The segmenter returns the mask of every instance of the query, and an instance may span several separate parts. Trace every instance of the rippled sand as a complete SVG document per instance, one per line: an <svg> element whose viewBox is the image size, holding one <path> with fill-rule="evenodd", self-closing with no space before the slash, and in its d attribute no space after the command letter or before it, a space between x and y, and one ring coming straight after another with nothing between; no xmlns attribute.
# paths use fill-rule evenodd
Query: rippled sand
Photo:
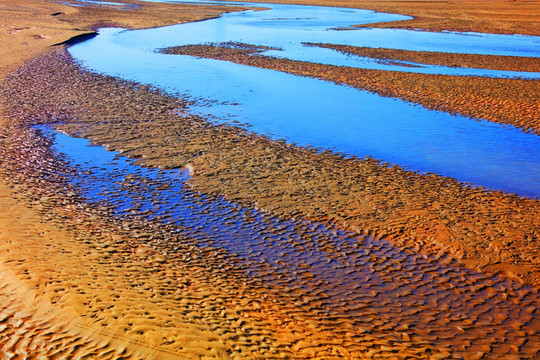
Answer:
<svg viewBox="0 0 540 360"><path fill-rule="evenodd" d="M0 217L1 235L2 293L6 300L0 311L3 320L0 343L5 354L74 358L85 355L102 358L361 358L386 357L409 358L513 358L536 358L539 348L538 289L501 277L474 272L460 267L450 256L427 256L389 242L351 234L306 221L287 222L269 215L259 217L261 232L252 234L245 246L247 255L235 256L222 249L228 242L247 241L246 237L228 237L225 228L204 235L196 226L190 229L158 222L141 221L138 216L113 218L108 207L83 203L66 179L86 175L70 167L50 149L50 141L37 131L14 125L4 132L2 171L11 177L11 189L4 185L0 202L13 211ZM242 213L241 207L231 207L217 202L212 208L203 205L193 223L202 225L210 213L224 210L223 216L234 224ZM231 228L233 234L251 233L254 225L248 223ZM140 184L159 184L159 179L146 179L141 173ZM185 191L196 203L200 196L191 190Z"/></svg>
<svg viewBox="0 0 540 360"><path fill-rule="evenodd" d="M251 135L240 129L224 126L216 126L196 117L180 115L186 104L179 100L141 86L82 71L72 64L68 55L59 51L29 63L15 75L10 75L9 85L4 88L5 97L10 100L12 111L22 121L35 123L62 122L61 129L71 134L82 135L138 160L140 164L169 168L191 166L195 175L191 181L202 192L224 194L230 199L243 202L285 216L304 216L314 220L333 221L348 229L390 239L400 244L408 244L427 253L447 252L472 268L504 273L537 285L540 264L538 258L539 201L463 186L452 179L418 174L395 167L380 165L374 160L345 159L339 156L297 148Z"/></svg>
<svg viewBox="0 0 540 360"><path fill-rule="evenodd" d="M302 220L284 227L281 219L269 215L261 226L272 233L253 237L251 256L237 257L221 248L231 241L224 232L216 235L221 244L203 245L199 233L158 221L146 222L137 217L113 217L110 207L86 204L66 178L86 175L71 167L50 148L51 142L28 124L63 121L68 116L88 123L65 125L66 131L92 134L94 138L135 157L145 155L147 164L163 166L185 165L187 161L180 156L177 163L167 163L166 147L145 148L149 139L142 134L155 135L156 125L169 129L172 121L150 123L126 121L134 114L167 114L183 104L139 86L135 92L131 84L82 74L87 86L75 87L68 81L37 84L2 97L2 103L13 111L9 116L0 108L0 276L0 358L97 358L101 359L248 358L468 358L534 359L540 356L538 289L502 276L469 270L458 263L460 247L431 247L433 214L418 210L388 224L387 218L373 218L361 226L375 233L395 234L393 243L360 235L351 238L340 230ZM74 8L50 2L3 0L0 13L7 26L2 26L0 75L42 52L47 46L88 31L101 22L132 27L146 27L217 15L219 9L204 10L187 6L146 5L143 12L98 8ZM481 269L513 273L534 284L537 265L537 202L478 191L471 193L450 183L460 204L467 198L486 205L486 211L463 211L464 240L480 238L486 234L469 230L476 225L509 235L500 242L492 242L490 253L509 263L486 262ZM241 137L225 128L215 130L189 117L181 129L201 136L196 143L186 143L186 153L208 149L215 136L260 145L261 158L273 165L281 150L288 154L287 162L306 180L312 179L298 163L311 157L293 149L282 149L282 145ZM193 167L201 176L193 183L211 193L219 186L229 197L244 200L252 195L238 192L238 179L246 177L233 164L247 155L233 151L226 162L219 151ZM367 162L364 166L378 195L365 198L377 202L390 199L376 185L380 171L387 182L402 172ZM281 196L277 205L273 196L259 201L279 213L299 216L296 202ZM415 238L428 240L420 252L409 243L401 244L398 230L413 226ZM58 91L60 83L73 88L61 102L50 96L34 97L41 90ZM336 195L324 214L317 217L336 220L344 200ZM408 186L433 183L438 186L440 178L414 176ZM93 121L112 110L121 115L104 124ZM105 88L118 90L108 103L96 94ZM132 101L140 106L135 113L121 109ZM336 159L323 157L318 163L336 167ZM185 195L200 202L200 194L192 190ZM282 257L282 261L258 261L272 255ZM226 210L230 220L240 215L234 211ZM260 163L252 163L257 175L261 175ZM22 102L5 103L16 94ZM440 204L429 197L422 204ZM448 234L443 227L437 228L437 234ZM119 136L127 130L131 140ZM261 178L278 172L269 168L266 174ZM248 225L237 231L253 231ZM506 22L491 22L489 28ZM88 95L86 102L75 102ZM486 223L476 222L486 216Z"/></svg>

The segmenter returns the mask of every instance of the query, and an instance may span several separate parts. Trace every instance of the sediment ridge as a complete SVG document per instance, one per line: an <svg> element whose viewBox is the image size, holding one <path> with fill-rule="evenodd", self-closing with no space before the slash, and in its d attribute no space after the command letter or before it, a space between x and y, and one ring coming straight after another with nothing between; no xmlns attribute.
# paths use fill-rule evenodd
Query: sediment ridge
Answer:
<svg viewBox="0 0 540 360"><path fill-rule="evenodd" d="M465 116L514 126L540 135L540 106L537 100L540 96L540 86L537 80L512 79L481 77L471 77L425 74L352 68L350 67L326 65L265 56L243 48L245 44L238 45L226 44L190 45L170 48L162 50L166 53L211 58L256 67L281 71L296 75L312 77L373 92L385 97L395 97L421 105L427 108Z"/></svg>
<svg viewBox="0 0 540 360"><path fill-rule="evenodd" d="M540 58L510 56L467 54L420 51L414 51L384 48L361 47L333 44L328 44L306 43L306 45L331 49L336 50L349 55L354 55L387 61L391 61L395 60L423 64L439 65L451 67L479 68L486 69L529 72L540 72Z"/></svg>

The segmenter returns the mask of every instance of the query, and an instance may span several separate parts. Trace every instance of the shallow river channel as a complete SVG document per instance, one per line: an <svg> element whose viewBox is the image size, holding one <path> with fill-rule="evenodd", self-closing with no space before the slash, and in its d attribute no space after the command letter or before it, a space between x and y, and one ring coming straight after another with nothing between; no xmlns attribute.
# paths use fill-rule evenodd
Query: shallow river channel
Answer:
<svg viewBox="0 0 540 360"><path fill-rule="evenodd" d="M450 68L441 66L386 64L370 59L345 55L334 50L305 46L304 42L327 43L412 50L537 57L540 53L539 37L460 33L441 33L388 29L334 30L357 24L408 19L401 15L384 14L363 10L287 5L263 5L271 10L230 13L216 19L155 29L132 31L117 29L103 29L97 37L70 48L70 53L87 67L99 72L153 85L195 101L190 111L218 122L239 121L252 131L305 146L313 146L359 157L368 156L416 171L431 172L457 179L464 182L532 197L540 196L540 137L514 128L426 109L414 104L323 81L221 61L184 56L160 54L158 50L166 47L193 44L236 42L273 47L281 50L266 50L265 55L319 63L385 70L406 71L464 76L478 76L540 78L540 73L524 73L477 69Z"/></svg>
<svg viewBox="0 0 540 360"><path fill-rule="evenodd" d="M386 355L406 348L406 353L421 356L451 354L458 356L481 353L489 354L487 358L502 358L517 354L534 356L540 344L540 337L535 329L540 325L535 312L538 306L538 290L498 275L483 274L458 266L450 258L418 254L410 249L398 248L388 241L341 230L329 225L300 219L284 220L266 213L243 207L219 197L206 198L185 185L188 175L186 170L163 170L140 167L119 154L91 144L86 139L74 138L56 132L47 127L40 127L39 131L52 140L56 151L75 169L71 181L90 202L111 206L115 216L141 219L173 224L198 248L212 247L226 250L249 277L262 281L261 286L296 304L298 313L309 318L323 318L325 327L338 337L348 338L354 332L355 346L366 346ZM524 344L516 349L515 343Z"/></svg>

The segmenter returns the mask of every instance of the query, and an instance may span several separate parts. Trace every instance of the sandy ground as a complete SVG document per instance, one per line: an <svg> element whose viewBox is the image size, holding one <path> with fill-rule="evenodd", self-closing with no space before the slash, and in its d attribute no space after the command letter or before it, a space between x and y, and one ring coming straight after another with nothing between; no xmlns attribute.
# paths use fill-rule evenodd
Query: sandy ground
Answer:
<svg viewBox="0 0 540 360"><path fill-rule="evenodd" d="M291 147L247 134L236 128L213 126L202 120L175 114L175 110L186 106L172 98L115 84L114 80L79 71L65 55L53 54L46 58L29 63L28 67L9 77L9 86L4 95L13 106L12 111L24 121L56 122L60 119L66 123L60 127L68 133L85 137L136 159L142 164L166 168L185 167L189 164L194 170L193 184L201 191L224 194L229 198L247 203L286 216L302 215L315 220L334 221L352 230L415 244L430 253L449 252L473 268L511 274L533 284L538 284L540 269L537 259L540 210L539 201L466 187L448 178L421 175L393 167L382 166L372 160L348 160L337 156ZM215 138L228 140L216 143Z"/></svg>
<svg viewBox="0 0 540 360"><path fill-rule="evenodd" d="M67 182L71 173L79 177L83 170L71 169L51 150L49 140L19 121L5 125L0 142L1 170L11 181L0 200L11 210L0 217L2 228L0 260L5 276L1 292L6 301L1 309L0 344L5 356L89 358L208 358L235 359L258 358L323 359L422 358L535 358L540 348L540 322L537 317L538 289L504 277L474 272L460 266L448 252L427 256L408 244L397 246L388 242L359 237L349 245L308 232L285 233L278 242L267 232L249 240L280 254L277 262L266 261L258 252L248 259L237 258L219 248L198 245L187 230L163 223L142 221L139 217L113 217L109 206L87 204ZM120 122L133 117L132 100L145 105L147 112L154 107L160 114L169 101L176 109L182 102L128 83L82 72L87 85L86 102L91 105L97 94L118 94L108 100L98 99L108 110L115 103ZM66 75L70 62L57 64L51 56L65 59L65 55L52 53L41 61ZM198 123L206 132L224 137L235 135L224 128L221 134L195 118L187 118L193 128ZM306 170L301 158L311 155L289 150L280 154L300 163L295 169ZM124 185L138 192L138 186L150 186L154 180L142 178L138 182L126 177ZM265 145L267 161L279 149L275 144L251 137L249 141ZM139 124L149 130L165 124L163 115L156 115L155 124ZM234 232L254 226L248 222L234 227ZM72 104L68 107L86 113L83 104ZM33 121L51 121L44 113ZM34 74L38 84L40 74L33 61ZM324 160L311 157L319 165L324 165ZM61 85L49 78L51 87ZM125 121L124 131L133 130ZM372 164L374 172L384 169ZM235 212L224 214L234 220ZM79 80L71 74L64 79ZM298 248L291 257L286 253ZM232 141L243 141L237 135ZM118 129L113 123L108 129Z"/></svg>
<svg viewBox="0 0 540 360"><path fill-rule="evenodd" d="M7 359L16 356L23 358L169 359L204 358L230 359L261 358L305 358L300 351L296 356L291 349L301 339L314 343L328 341L335 335L323 329L304 331L316 325L286 315L294 313L294 304L288 304L259 289L255 292L251 283L227 263L220 252L209 249L203 252L170 234L166 237L168 245L175 244L175 252L169 254L156 243L159 236L154 229L155 242L136 240L133 235L135 227L142 238L148 230L144 225L131 223L131 232L112 232L106 220L95 213L85 214L53 202L55 209L44 213L26 207L14 199L12 189L2 184L0 202L11 210L0 215L0 274L2 303L0 307L0 356ZM50 221L55 210L56 221Z"/></svg>
<svg viewBox="0 0 540 360"><path fill-rule="evenodd" d="M4 73L15 66L41 53L51 45L63 42L75 36L91 32L101 26L120 26L126 28L146 28L205 19L217 16L221 13L234 10L234 8L205 7L203 12L200 7L185 5L167 5L148 3L136 3L137 7L130 10L107 7L76 7L64 5L53 1L41 0L26 1L22 2L18 0L4 0L0 5L0 47L2 54L0 61L0 75Z"/></svg>
<svg viewBox="0 0 540 360"><path fill-rule="evenodd" d="M538 355L537 293L516 283L508 284L499 280L483 285L470 280L472 298L481 297L476 289L487 289L484 297L521 305L506 316L489 314L485 308L504 309L500 302L480 301L473 304L478 322L462 321L457 328L466 338L449 342L449 336L419 327L418 331L398 325L409 322L398 316L404 310L398 307L392 317L374 318L366 312L371 328L320 312L319 299L300 312L295 301L309 302L308 297L284 297L282 289L276 293L251 282L235 269L236 263L214 249L203 251L188 244L190 239L177 238L165 229L157 231L143 224L119 224L94 209L81 210L80 204L66 199L66 191L59 188L45 189L30 173L17 180L18 172L4 171L0 184L0 331L1 357L136 358L371 358L376 355L445 356L464 354L470 358L533 358ZM403 171L368 162L360 164L317 155L301 149L293 150L223 129L204 130L240 142L267 156L265 164L249 163L243 154L212 149L211 136L186 144L209 154L192 162L198 175L194 181L201 190L212 192L219 186L231 199L258 201L259 205L285 215L302 213L316 218L337 221L377 235L397 239L405 231L425 253L448 252L472 268L504 273L532 284L538 284L538 202L495 193L462 189L451 181L435 177L415 176L403 187ZM52 45L107 24L133 28L158 26L216 16L225 9L182 5L140 4L131 10L88 7L72 7L49 1L4 0L0 5L0 77L44 52ZM418 19L386 26L531 34L538 35L538 1L478 2L469 1L431 2L379 1L331 4L371 8L414 15ZM370 185L367 193L358 192L359 202L345 200L337 186L319 214L306 202L300 210L296 201L280 191L290 185L283 184L274 195L257 178L262 174L270 176L285 163L275 160L282 151L293 170L300 198L306 199L321 174L337 185L341 180L335 166L361 172ZM129 150L132 156L149 155L149 165L182 166L187 163L180 154L172 164L164 154L148 153L147 140L111 142L104 134L123 131L115 124L104 126L90 117L86 128L71 128L75 131L85 131L98 141ZM15 122L21 118L1 116L2 141L29 136L23 143L29 151L48 149ZM393 198L376 184L382 184L401 196L414 195L416 209L401 206L402 197ZM238 180L249 172L256 194L238 193ZM152 135L152 124L125 124L135 133ZM448 183L449 193L430 192L419 201L417 193ZM321 166L318 173L302 164L314 160ZM502 330L487 334L485 324L495 324ZM461 292L452 282L444 296ZM161 244L174 238L175 252ZM364 213L374 214L365 221L354 223ZM473 339L494 338L492 344L469 340ZM435 311L422 320L430 323L436 315ZM26 165L26 157L10 159ZM163 119L162 126L171 126L170 120ZM238 170L237 162L250 165ZM522 126L537 129L536 123ZM274 185L284 181L276 177Z"/></svg>

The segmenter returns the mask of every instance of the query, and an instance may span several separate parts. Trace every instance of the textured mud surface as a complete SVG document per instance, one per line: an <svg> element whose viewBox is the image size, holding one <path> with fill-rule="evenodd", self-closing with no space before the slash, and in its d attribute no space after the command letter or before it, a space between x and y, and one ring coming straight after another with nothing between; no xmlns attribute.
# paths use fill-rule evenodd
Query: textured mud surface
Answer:
<svg viewBox="0 0 540 360"><path fill-rule="evenodd" d="M113 216L114 205L87 203L81 196L87 185L109 180L117 170L108 173L90 166L71 167L68 159L51 150L52 141L27 124L11 123L2 127L0 169L10 180L10 188L3 186L1 202L15 210L0 217L1 229L20 228L19 237L1 236L2 295L0 343L4 355L31 358L41 356L97 356L114 359L123 358L311 358L331 359L364 358L438 358L533 359L540 355L540 323L538 317L539 290L501 276L484 274L463 268L450 255L426 256L413 249L300 219L286 220L231 204L217 196L203 197L188 186L180 190L178 205L192 208L179 227L166 213L151 221L144 220L163 203L172 184L163 171L142 169L125 174L118 197L132 196L155 203L154 210L125 209L124 214ZM59 121L42 115L32 117L35 122ZM123 84L124 95L129 96L131 84ZM149 97L164 99L157 93L146 93ZM14 249L11 241L26 244ZM31 211L20 206L25 203L32 206ZM16 193L19 201L9 199ZM81 188L72 185L75 178Z"/></svg>
<svg viewBox="0 0 540 360"><path fill-rule="evenodd" d="M540 214L539 201L466 187L448 178L422 175L378 164L375 160L345 159L339 156L290 146L250 134L240 129L224 126L216 126L196 117L179 115L186 105L181 101L144 87L79 70L64 52L55 52L31 62L10 77L2 90L14 116L27 123L46 122L65 123L59 127L70 134L82 135L136 159L139 163L165 168L190 167L195 175L190 181L199 191L224 194L229 199L241 201L286 217L305 216L311 219L336 222L343 228L393 240L397 243L410 245L429 254L448 253L469 267L508 274L531 284L538 284L538 234Z"/></svg>
<svg viewBox="0 0 540 360"><path fill-rule="evenodd" d="M263 68L276 70L298 75L313 77L370 91L383 96L395 97L408 101L420 104L426 108L438 110L515 126L540 135L540 105L537 100L540 96L540 83L536 80L500 79L481 77L468 77L411 73L361 69L309 63L269 57L246 51L242 52L243 44L240 48L226 44L221 46L205 45L190 45L170 48L163 51L172 54L180 54L211 58Z"/></svg>
<svg viewBox="0 0 540 360"><path fill-rule="evenodd" d="M186 103L142 86L79 71L62 52L32 62L2 82L0 98L0 358L205 359L287 358L294 359L402 358L533 359L540 358L538 272L539 202L464 187L449 179L419 175L380 165L374 160L358 161L275 143L232 128L214 126L201 119L178 115ZM0 76L50 46L105 24L134 28L156 26L217 16L223 8L137 3L136 11L93 6L75 8L41 0L3 0L0 6L2 56L0 60ZM84 135L147 164L164 168L188 165L196 174L179 192L186 215L184 224L174 223L174 210L148 220L152 212L138 206L146 201L160 209L174 185L163 172L139 169L104 191L113 201L109 203L89 203L83 194L91 187L119 176L101 168L77 167L51 149L53 142L30 125L53 122L71 134ZM419 2L381 0L354 3L361 7L415 15L418 19L384 26L538 34L538 2L475 1ZM215 195L203 195L194 190L216 192L285 216L285 220L232 203ZM300 215L338 222L340 227L388 237L392 243L302 219ZM497 93L519 93L525 89L504 81L494 85ZM120 214L114 208L128 193L133 204ZM383 94L398 96L399 92L386 82ZM505 111L529 107L526 103L509 103ZM538 125L526 117L521 124L538 132ZM462 268L464 263L485 273ZM442 85L439 103L448 89ZM399 88L405 83L391 75ZM412 88L404 88L414 102ZM341 82L349 75L337 73Z"/></svg>

